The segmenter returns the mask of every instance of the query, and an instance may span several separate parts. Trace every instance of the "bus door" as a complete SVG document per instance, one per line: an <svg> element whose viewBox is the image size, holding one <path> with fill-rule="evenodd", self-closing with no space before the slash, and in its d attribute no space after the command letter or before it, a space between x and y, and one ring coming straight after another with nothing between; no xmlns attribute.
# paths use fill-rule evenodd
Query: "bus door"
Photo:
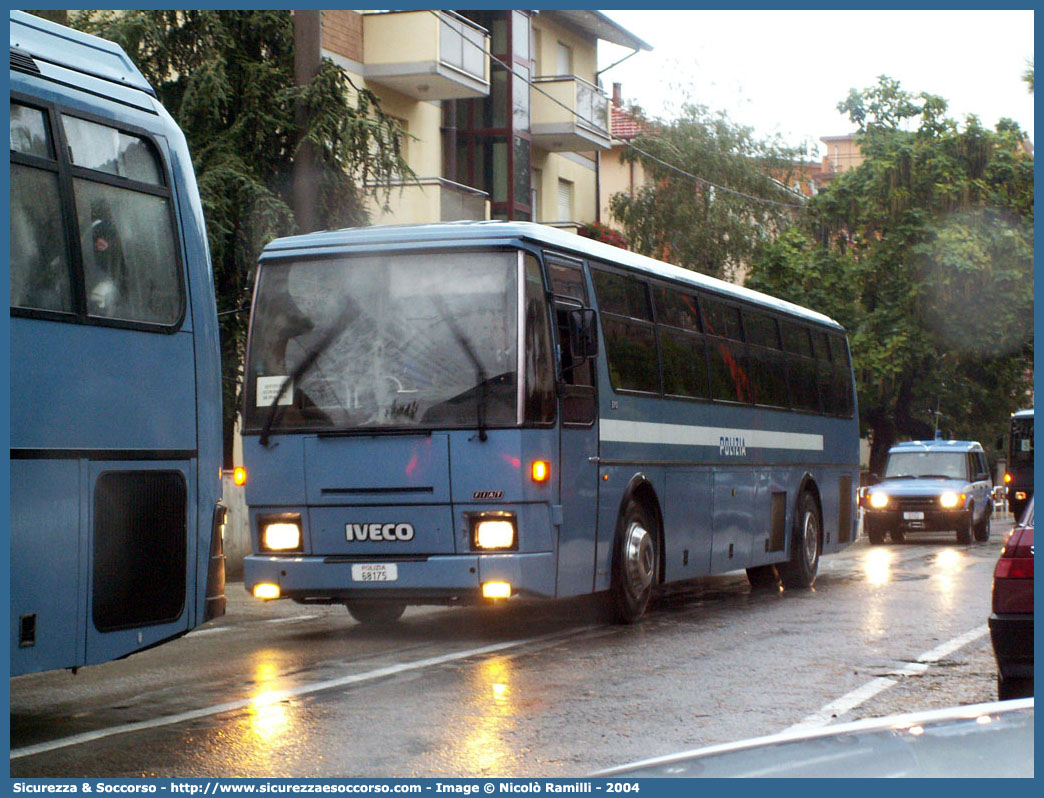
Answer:
<svg viewBox="0 0 1044 798"><path fill-rule="evenodd" d="M596 521L598 501L598 428L594 360L578 357L573 350L570 332L570 315L575 311L590 307L586 286L580 262L556 255L547 255L546 259L549 281L553 295L553 315L558 345L560 441L559 460L559 493L562 510L558 541L557 596L565 596L589 593L594 588L595 566Z"/></svg>

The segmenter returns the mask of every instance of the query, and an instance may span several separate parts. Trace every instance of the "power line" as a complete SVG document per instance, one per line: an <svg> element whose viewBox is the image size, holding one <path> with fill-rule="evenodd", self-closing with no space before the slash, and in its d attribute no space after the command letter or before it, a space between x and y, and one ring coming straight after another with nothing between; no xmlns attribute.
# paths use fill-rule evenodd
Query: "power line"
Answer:
<svg viewBox="0 0 1044 798"><path fill-rule="evenodd" d="M796 203L778 201L752 195L714 183L707 179L696 175L667 162L627 141L612 138L611 129L611 110L610 113L610 140L634 151L654 162L680 175L712 188L756 202L791 208L797 208L802 206ZM522 80L535 90L583 122L598 129L597 123L582 116L576 111L542 89L531 79L520 74L507 64L491 54L486 54L478 43L462 37L464 42L482 50L483 54L514 76ZM442 19L436 11L428 9L441 23ZM786 192L791 190L781 184L781 188ZM805 202L802 196L801 203Z"/></svg>

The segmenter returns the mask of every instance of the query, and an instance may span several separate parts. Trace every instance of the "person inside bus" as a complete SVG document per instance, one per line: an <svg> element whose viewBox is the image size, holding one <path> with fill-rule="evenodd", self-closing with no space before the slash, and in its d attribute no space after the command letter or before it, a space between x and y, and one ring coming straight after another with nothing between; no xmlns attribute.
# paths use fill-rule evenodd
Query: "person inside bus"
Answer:
<svg viewBox="0 0 1044 798"><path fill-rule="evenodd" d="M126 269L120 237L107 207L99 205L92 206L92 222L83 241L83 248L87 286L88 308L92 315L112 317L117 314L121 298L126 289Z"/></svg>

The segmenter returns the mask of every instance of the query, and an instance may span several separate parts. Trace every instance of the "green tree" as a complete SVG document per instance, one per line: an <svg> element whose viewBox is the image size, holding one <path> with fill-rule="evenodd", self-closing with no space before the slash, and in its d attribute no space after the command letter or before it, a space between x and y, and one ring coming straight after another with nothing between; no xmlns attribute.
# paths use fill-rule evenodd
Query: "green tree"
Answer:
<svg viewBox="0 0 1044 798"><path fill-rule="evenodd" d="M802 227L775 241L755 264L747 285L829 313L849 328L863 431L872 434L871 469L879 473L888 447L899 439L931 437L936 421L948 436L992 441L1003 432L1009 412L1024 403L1032 383L1033 315L1033 162L1020 146L1023 134L1013 122L1004 119L990 132L972 115L961 125L946 117L946 102L936 95L906 93L897 82L882 76L876 86L853 92L839 106L858 127L864 164L839 176L809 204Z"/></svg>
<svg viewBox="0 0 1044 798"><path fill-rule="evenodd" d="M802 200L785 187L792 175L799 150L784 145L779 139L759 140L750 128L732 123L724 113L711 113L705 106L686 104L677 120L642 123L646 131L634 143L639 150L624 150L624 162L640 162L648 178L636 194L616 193L610 199L610 212L623 226L631 249L719 278L733 277L777 231L789 223ZM631 110L640 119L640 108ZM703 179L697 181L682 171Z"/></svg>
<svg viewBox="0 0 1044 798"><path fill-rule="evenodd" d="M368 184L377 202L387 202L391 179L413 176L401 155L402 128L384 113L372 92L356 87L342 69L325 58L310 85L295 86L293 19L286 10L224 11L147 10L118 12L84 11L73 19L75 26L121 44L155 89L160 99L185 133L199 185L214 270L218 309L221 314L226 460L230 457L231 434L239 402L247 319L254 277L258 253L274 237L300 232L291 205L293 163L305 138L311 142L317 168L316 203L322 229L367 224L365 194L359 187ZM300 101L306 106L308 123L303 137L295 120L295 108Z"/></svg>

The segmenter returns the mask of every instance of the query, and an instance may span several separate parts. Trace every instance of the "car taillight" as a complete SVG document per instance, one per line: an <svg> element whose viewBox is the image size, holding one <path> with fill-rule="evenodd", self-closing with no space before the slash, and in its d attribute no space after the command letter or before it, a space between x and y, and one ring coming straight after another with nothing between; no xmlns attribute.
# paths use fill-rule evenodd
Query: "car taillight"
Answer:
<svg viewBox="0 0 1044 798"><path fill-rule="evenodd" d="M1033 613L1034 557L1034 531L1032 527L1015 529L1009 538L995 568L992 604L994 613Z"/></svg>

